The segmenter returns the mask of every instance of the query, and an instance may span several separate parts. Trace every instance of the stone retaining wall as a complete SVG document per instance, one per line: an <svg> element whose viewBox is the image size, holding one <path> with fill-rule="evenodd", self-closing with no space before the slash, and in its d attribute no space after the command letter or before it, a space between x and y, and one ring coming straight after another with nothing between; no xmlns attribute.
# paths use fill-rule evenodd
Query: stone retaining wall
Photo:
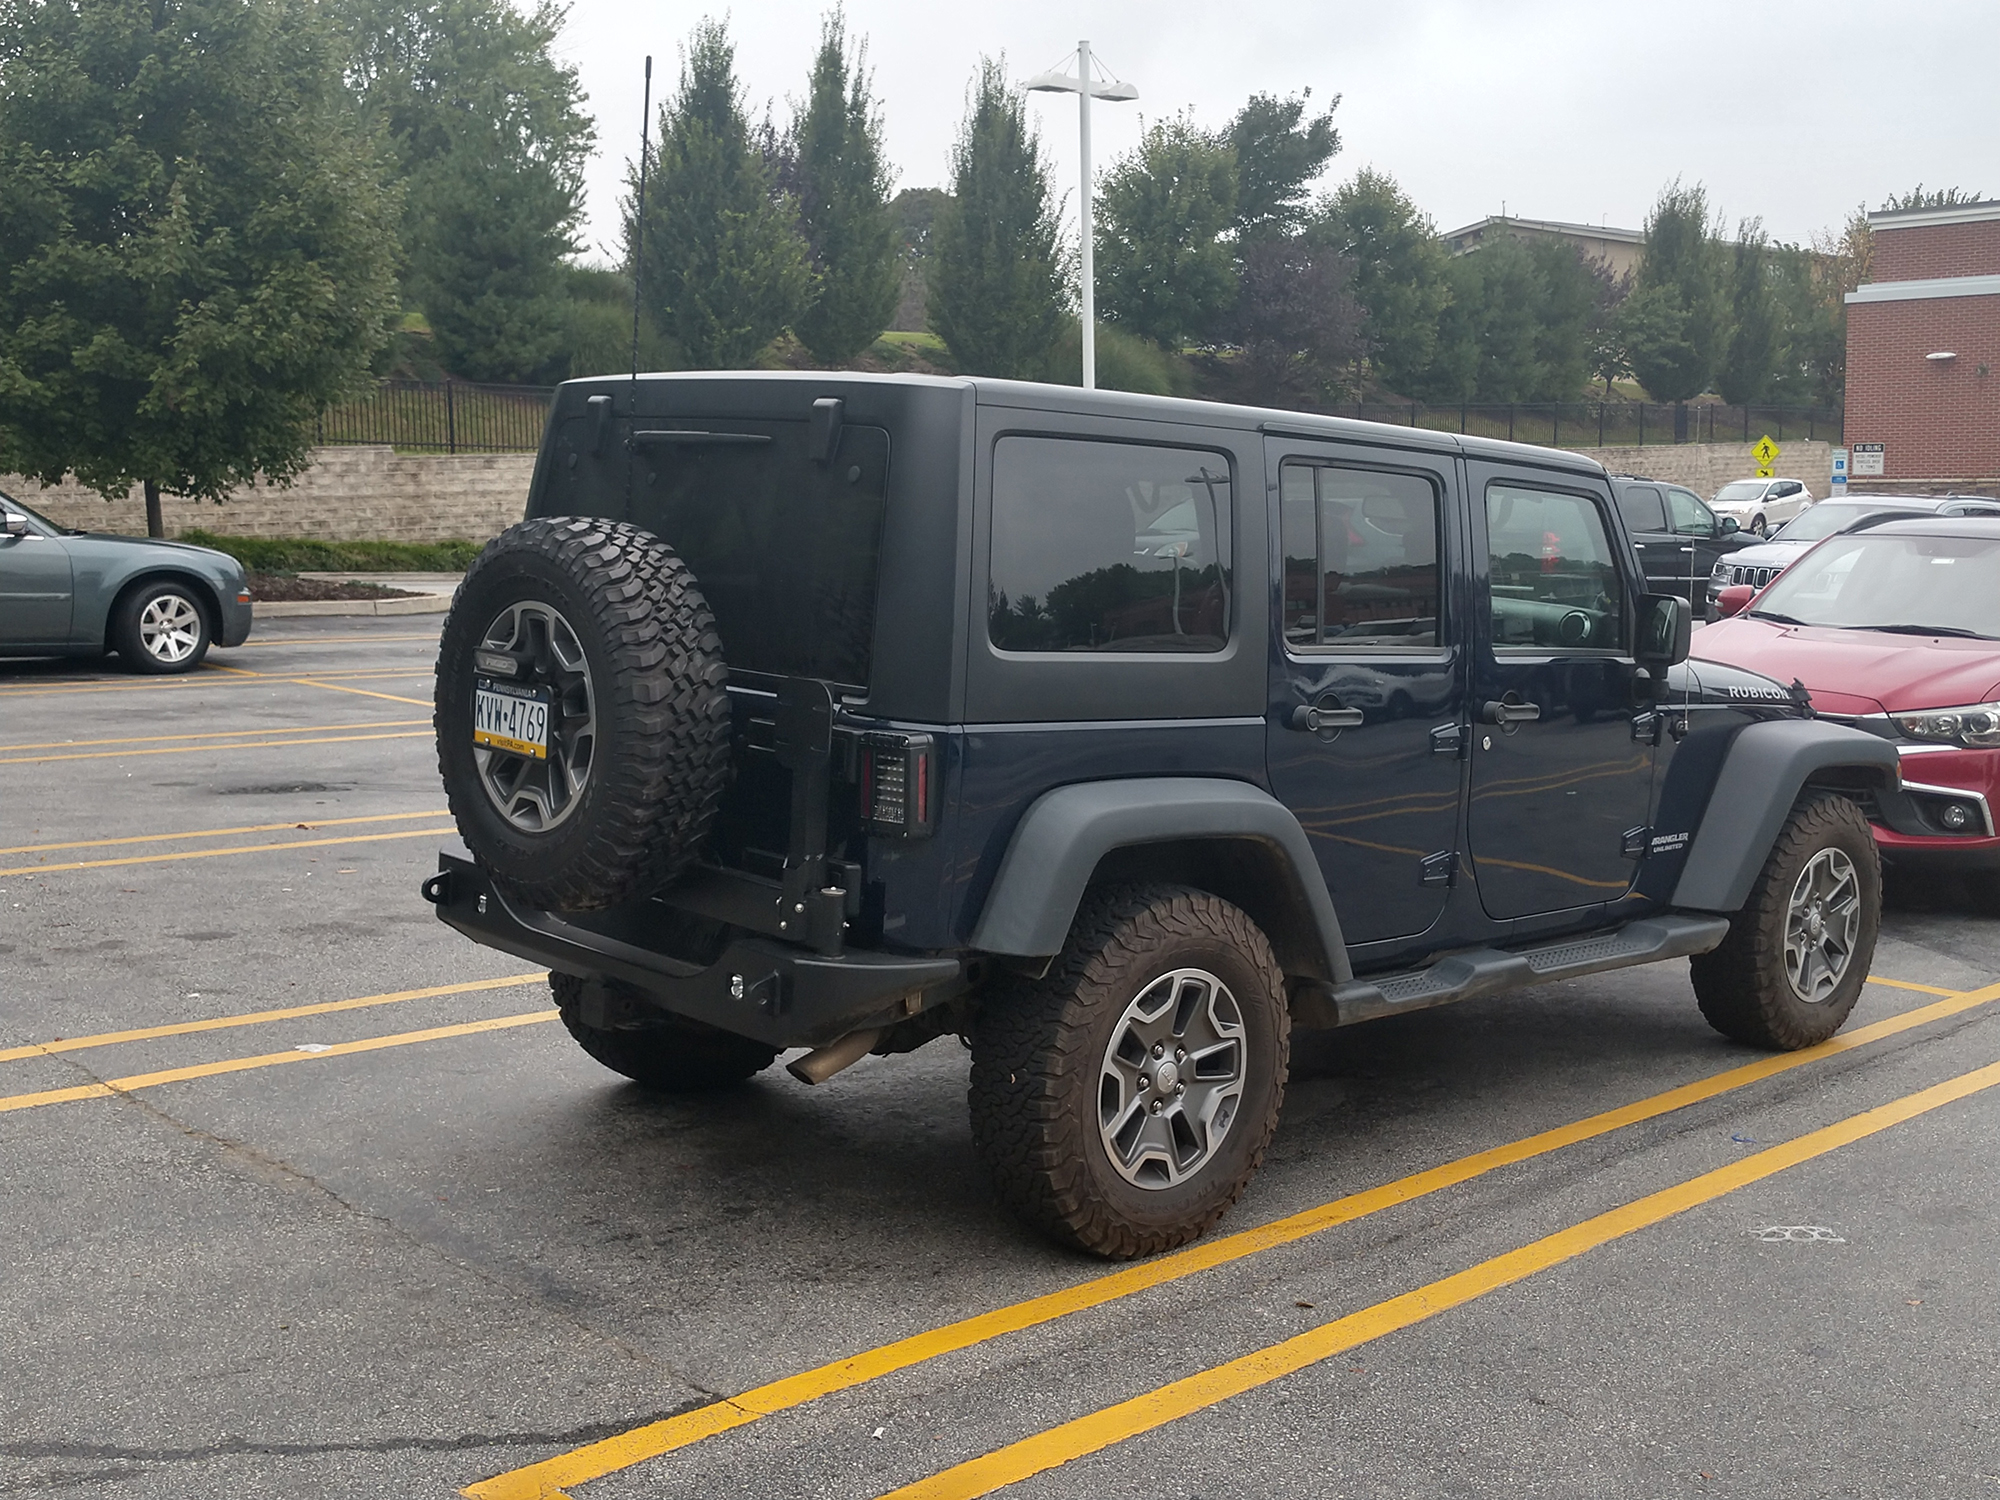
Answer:
<svg viewBox="0 0 2000 1500"><path fill-rule="evenodd" d="M1757 464L1750 454L1750 443L1655 445L1576 450L1601 462L1612 473L1641 475L1689 488L1706 500L1730 480L1752 478ZM1780 444L1781 452L1774 465L1774 473L1802 481L1816 498L1826 498L1831 488L1832 444L1822 440L1789 439Z"/></svg>

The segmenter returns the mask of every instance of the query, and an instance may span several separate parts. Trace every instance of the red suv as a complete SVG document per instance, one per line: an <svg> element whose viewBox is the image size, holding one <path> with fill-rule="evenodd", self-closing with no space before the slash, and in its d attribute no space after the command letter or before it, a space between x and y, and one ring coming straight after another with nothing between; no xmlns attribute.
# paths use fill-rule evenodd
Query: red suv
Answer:
<svg viewBox="0 0 2000 1500"><path fill-rule="evenodd" d="M1930 517L1896 521L1824 539L1753 597L1747 587L1726 589L1719 602L1728 617L1695 635L1693 656L1745 668L1782 682L1804 682L1818 715L1853 724L1897 743L1906 791L1929 831L1903 834L1874 824L1880 854L1892 865L1954 870L1968 874L1986 905L2000 912L2000 832L1994 820L2000 801L2000 519Z"/></svg>

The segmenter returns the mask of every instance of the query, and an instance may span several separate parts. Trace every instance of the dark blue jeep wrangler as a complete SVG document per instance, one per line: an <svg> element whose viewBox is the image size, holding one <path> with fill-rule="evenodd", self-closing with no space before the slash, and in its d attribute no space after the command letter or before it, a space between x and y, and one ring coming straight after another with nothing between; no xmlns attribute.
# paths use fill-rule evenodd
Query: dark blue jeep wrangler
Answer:
<svg viewBox="0 0 2000 1500"><path fill-rule="evenodd" d="M1604 471L1562 452L1314 416L993 381L802 374L704 374L573 381L557 394L523 522L491 542L465 579L444 632L435 690L440 766L471 862L445 856L424 891L445 921L479 942L549 965L563 1020L590 1055L650 1088L689 1091L735 1085L795 1047L794 1075L818 1084L855 1060L957 1035L970 1042L973 1132L1006 1201L1052 1235L1109 1256L1148 1254L1200 1235L1240 1195L1275 1131L1293 1025L1325 1027L1643 962L1691 957L1694 994L1712 1025L1745 1043L1794 1049L1832 1036L1855 1004L1878 933L1879 871L1868 819L1908 820L1891 743L1813 719L1802 690L1686 660L1687 600L1648 593Z"/></svg>

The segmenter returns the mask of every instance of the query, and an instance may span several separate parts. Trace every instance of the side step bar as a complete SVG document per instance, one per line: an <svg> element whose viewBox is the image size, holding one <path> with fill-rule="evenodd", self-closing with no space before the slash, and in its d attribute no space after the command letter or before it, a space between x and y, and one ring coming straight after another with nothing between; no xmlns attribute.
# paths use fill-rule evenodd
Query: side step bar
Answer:
<svg viewBox="0 0 2000 1500"><path fill-rule="evenodd" d="M1515 952L1484 948L1455 953L1417 972L1362 978L1318 992L1331 1003L1335 1016L1324 1019L1310 1001L1300 1016L1301 1023L1341 1026L1538 984L1711 951L1728 935L1729 919L1717 916L1669 913L1634 922L1615 932L1559 941Z"/></svg>

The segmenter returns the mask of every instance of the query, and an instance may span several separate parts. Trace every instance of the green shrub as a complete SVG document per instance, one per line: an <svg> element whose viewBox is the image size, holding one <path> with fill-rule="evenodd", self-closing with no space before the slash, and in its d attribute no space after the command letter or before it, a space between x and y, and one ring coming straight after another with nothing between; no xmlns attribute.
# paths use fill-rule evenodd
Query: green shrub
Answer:
<svg viewBox="0 0 2000 1500"><path fill-rule="evenodd" d="M482 549L480 543L458 539L429 543L410 543L387 541L329 541L308 539L232 537L195 529L183 533L178 540L228 553L250 571L278 573L317 572L463 572Z"/></svg>
<svg viewBox="0 0 2000 1500"><path fill-rule="evenodd" d="M1100 324L1096 335L1096 377L1098 388L1146 394L1186 396L1194 393L1193 371L1185 359L1119 328ZM1056 384L1078 385L1081 381L1081 329L1072 321L1048 354L1046 379Z"/></svg>

